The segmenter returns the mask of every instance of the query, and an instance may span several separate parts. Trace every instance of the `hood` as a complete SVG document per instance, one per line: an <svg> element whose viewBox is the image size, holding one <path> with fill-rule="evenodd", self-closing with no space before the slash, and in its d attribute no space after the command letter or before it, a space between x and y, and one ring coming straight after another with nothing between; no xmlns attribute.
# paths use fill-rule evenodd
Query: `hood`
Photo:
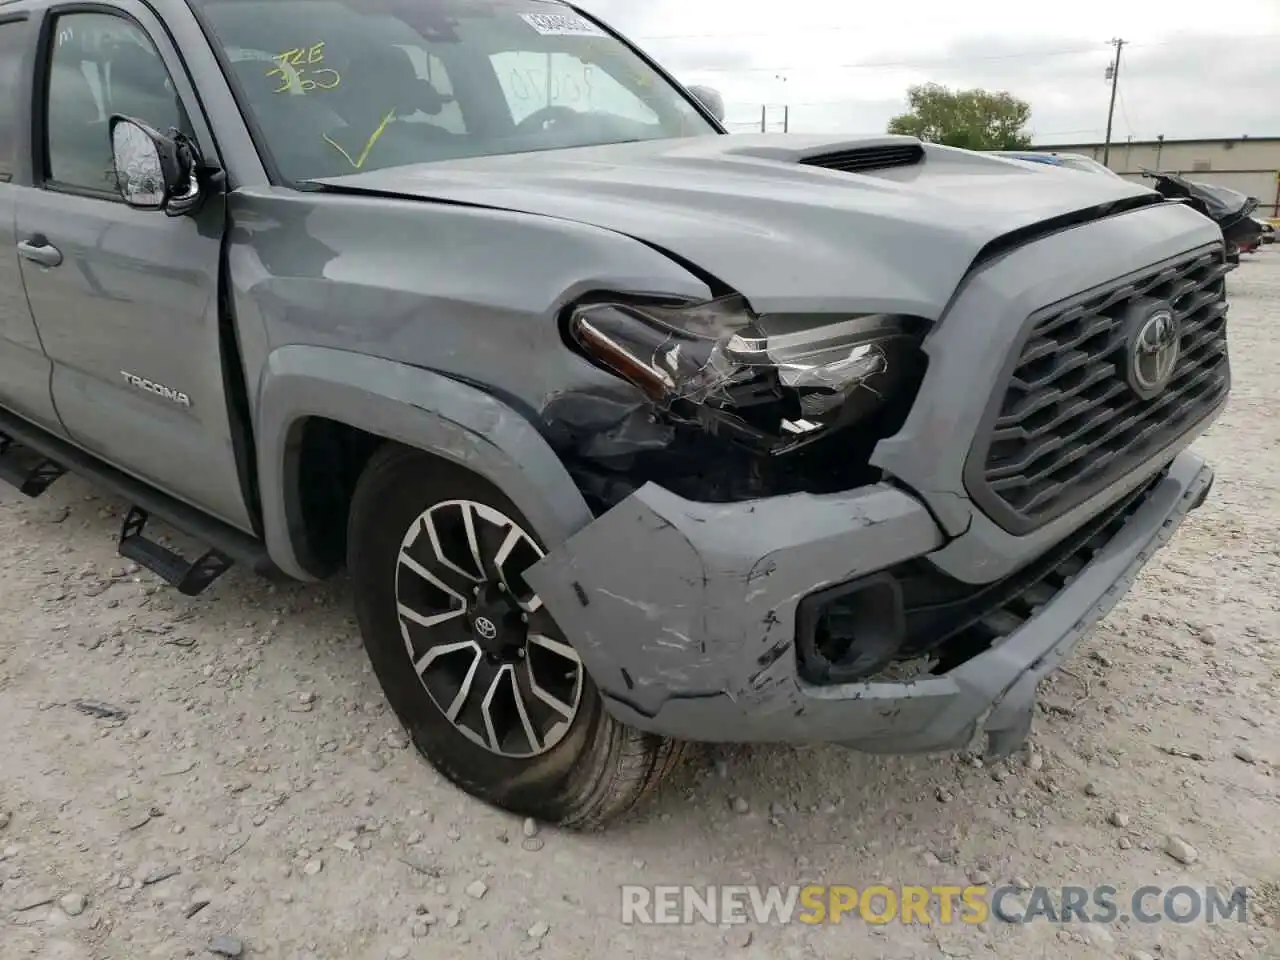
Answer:
<svg viewBox="0 0 1280 960"><path fill-rule="evenodd" d="M984 251L1038 229L1059 228L1128 206L1161 201L1158 194L1138 184L1002 159L991 155L920 143L911 137L877 137L854 140L786 134L760 134L672 139L438 162L378 170L318 181L328 189L482 206L570 220L622 233L655 247L745 295L759 313L851 309L908 313L935 320L970 267Z"/></svg>

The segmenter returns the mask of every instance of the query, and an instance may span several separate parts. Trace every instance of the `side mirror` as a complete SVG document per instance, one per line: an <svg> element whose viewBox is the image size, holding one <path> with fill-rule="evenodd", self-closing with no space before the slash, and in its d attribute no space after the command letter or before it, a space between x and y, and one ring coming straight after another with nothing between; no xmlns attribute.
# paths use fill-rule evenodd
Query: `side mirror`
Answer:
<svg viewBox="0 0 1280 960"><path fill-rule="evenodd" d="M719 92L713 88L702 85L693 85L688 87L688 91L722 124L725 118L725 108L723 99Z"/></svg>
<svg viewBox="0 0 1280 960"><path fill-rule="evenodd" d="M196 149L189 139L174 130L168 137L136 119L114 115L109 123L117 187L124 201L137 209L160 210L171 216L180 216L194 210L203 198L197 175L200 164Z"/></svg>

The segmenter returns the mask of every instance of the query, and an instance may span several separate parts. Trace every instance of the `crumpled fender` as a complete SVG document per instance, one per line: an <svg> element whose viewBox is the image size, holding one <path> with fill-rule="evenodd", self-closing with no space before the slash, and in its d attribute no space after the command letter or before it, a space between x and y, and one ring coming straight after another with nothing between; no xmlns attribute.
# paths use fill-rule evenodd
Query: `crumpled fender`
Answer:
<svg viewBox="0 0 1280 960"><path fill-rule="evenodd" d="M565 540L592 521L591 512L561 461L531 423L510 407L478 389L436 373L402 363L331 348L293 345L277 348L268 356L258 393L256 433L265 540L273 561L286 573L303 580L315 580L327 574L310 564L307 537L296 498L298 456L303 422L313 416L328 418L453 461L491 482L506 494L549 546Z"/></svg>

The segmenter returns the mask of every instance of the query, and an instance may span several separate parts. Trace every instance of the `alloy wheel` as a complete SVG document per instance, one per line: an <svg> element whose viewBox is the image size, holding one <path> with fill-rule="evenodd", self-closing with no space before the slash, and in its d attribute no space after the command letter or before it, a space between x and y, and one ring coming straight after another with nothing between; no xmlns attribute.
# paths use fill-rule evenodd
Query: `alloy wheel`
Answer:
<svg viewBox="0 0 1280 960"><path fill-rule="evenodd" d="M504 513L481 502L451 499L434 505L415 520L402 540L397 562L395 593L401 631L412 666L431 700L460 733L494 754L511 758L531 758L552 749L565 736L579 708L583 683L582 661L561 635L536 594L525 583L522 573L545 554L530 534Z"/></svg>

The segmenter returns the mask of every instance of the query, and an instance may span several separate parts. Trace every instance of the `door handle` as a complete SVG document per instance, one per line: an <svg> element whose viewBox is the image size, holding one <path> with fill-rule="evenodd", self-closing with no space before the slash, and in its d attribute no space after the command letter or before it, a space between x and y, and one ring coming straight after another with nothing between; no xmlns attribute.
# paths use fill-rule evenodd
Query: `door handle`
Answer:
<svg viewBox="0 0 1280 960"><path fill-rule="evenodd" d="M62 263L63 257L60 251L46 241L41 242L33 241L22 241L17 244L19 255L28 260L46 267L56 267Z"/></svg>

